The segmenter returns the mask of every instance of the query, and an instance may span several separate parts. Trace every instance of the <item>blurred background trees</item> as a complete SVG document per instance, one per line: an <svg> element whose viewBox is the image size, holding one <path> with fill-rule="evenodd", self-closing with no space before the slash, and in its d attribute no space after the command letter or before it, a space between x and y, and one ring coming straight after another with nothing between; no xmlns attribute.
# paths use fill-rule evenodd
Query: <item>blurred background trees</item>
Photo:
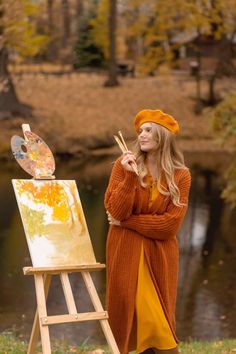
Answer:
<svg viewBox="0 0 236 354"><path fill-rule="evenodd" d="M17 98L12 81L8 68L9 61L25 60L28 58L34 58L47 44L47 37L37 31L37 17L40 12L40 5L30 0L0 0L0 109L2 114L9 115L19 112L23 113L27 111L27 108L20 104Z"/></svg>
<svg viewBox="0 0 236 354"><path fill-rule="evenodd" d="M110 68L111 62L127 64L127 71L130 66L134 66L137 73L155 75L160 67L164 64L172 69L185 70L193 70L197 83L198 100L201 100L200 79L207 79L209 83L209 95L205 100L207 104L215 104L217 100L214 89L216 79L225 75L235 74L236 20L236 0L189 0L169 0L167 5L165 0L88 0L40 0L36 1L30 0L1 0L2 15L3 23L1 31L3 33L3 26L9 28L7 21L14 27L19 29L16 36L18 45L11 43L5 38L4 46L11 46L10 61L15 62L30 56L32 61L68 64L77 69L84 68ZM17 14L18 22L12 25L12 19L17 10L21 14ZM24 14L24 22L20 21ZM9 36L9 30L4 36ZM25 49L20 48L20 42Z"/></svg>
<svg viewBox="0 0 236 354"><path fill-rule="evenodd" d="M212 111L210 116L213 130L218 141L221 146L227 147L231 152L233 150L232 161L229 167L226 171L225 175L227 182L227 184L222 193L222 197L227 200L230 204L232 208L236 208L236 138L235 140L236 132L236 92L234 91L226 96L224 100L217 105Z"/></svg>
<svg viewBox="0 0 236 354"><path fill-rule="evenodd" d="M209 83L209 96L203 100L208 104L214 104L218 101L215 95L215 85L216 79L225 75L235 74L235 67L234 63L236 42L235 30L236 6L236 0L189 0L169 0L167 5L165 0L91 0L87 1L81 0L25 0L13 1L1 0L2 18L1 32L3 33L3 26L9 28L7 22L11 22L11 27L18 28L17 41L18 45L9 42L6 38L10 32L4 34L4 46L11 47L10 60L14 62L30 57L34 60L54 63L69 64L74 68L111 68L112 61L114 67L123 63L129 72L130 67L135 67L136 72L153 76L163 64L173 69L186 70L192 69L196 78L198 109L202 104L200 79L206 79ZM18 10L17 23L12 25L14 15ZM24 50L18 46L23 43Z"/></svg>
<svg viewBox="0 0 236 354"><path fill-rule="evenodd" d="M84 72L99 71L107 75L106 86L118 86L117 75L145 76L158 75L162 72L187 73L196 81L195 112L201 113L204 107L217 105L222 98L216 94L216 82L224 77L234 77L236 73L236 0L168 0L168 7L166 0L36 0L0 0L0 119L10 117L20 112L22 114L29 113L29 108L18 101L11 74L22 69L27 63L27 70L34 66L39 71L71 71ZM215 117L214 134L221 137L227 123L227 132L233 132L235 117L233 109L235 102L235 97L233 93L215 109ZM231 184L224 194L229 197L233 188ZM202 90L203 81L208 84L208 92ZM229 181L234 172L231 168L228 175ZM229 135L224 140L229 144ZM223 128L219 129L221 123Z"/></svg>

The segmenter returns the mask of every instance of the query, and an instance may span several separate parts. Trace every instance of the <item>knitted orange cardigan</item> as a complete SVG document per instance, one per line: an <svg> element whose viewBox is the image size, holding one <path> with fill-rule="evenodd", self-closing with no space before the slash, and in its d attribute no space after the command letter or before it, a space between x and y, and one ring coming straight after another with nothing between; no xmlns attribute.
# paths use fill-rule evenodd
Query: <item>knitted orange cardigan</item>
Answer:
<svg viewBox="0 0 236 354"><path fill-rule="evenodd" d="M140 254L142 242L150 273L168 322L175 338L178 343L175 333L175 310L178 274L178 243L176 235L186 212L191 179L189 169L176 170L174 178L180 192L180 201L187 205L183 207L178 207L173 204L170 197L166 197L159 193L158 197L149 209L149 188L143 188L140 184L138 178L135 173L124 170L119 158L113 167L108 187L105 194L105 207L114 218L121 221L121 226L110 225L107 241L106 263L107 267L107 279L106 302L110 325L121 353L126 353L136 349L136 332L135 301Z"/></svg>

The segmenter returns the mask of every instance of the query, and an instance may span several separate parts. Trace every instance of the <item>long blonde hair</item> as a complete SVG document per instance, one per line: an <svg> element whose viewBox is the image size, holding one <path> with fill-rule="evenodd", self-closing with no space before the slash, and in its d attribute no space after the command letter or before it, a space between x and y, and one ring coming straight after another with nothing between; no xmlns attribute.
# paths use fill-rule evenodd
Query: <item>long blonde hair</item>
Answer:
<svg viewBox="0 0 236 354"><path fill-rule="evenodd" d="M171 133L168 129L158 124L154 123L150 123L152 126L152 132L154 140L157 142L157 180L156 180L158 191L162 194L166 196L170 196L172 200L175 205L180 207L185 205L180 202L180 194L179 189L175 182L174 177L174 173L176 169L186 169L183 155L177 145L175 135ZM134 147L139 174L140 184L144 187L148 187L147 183L145 182L145 178L148 174L148 170L145 162L147 154L140 149L140 145L138 139L137 139ZM163 177L165 178L168 188L167 190L162 183L163 181Z"/></svg>

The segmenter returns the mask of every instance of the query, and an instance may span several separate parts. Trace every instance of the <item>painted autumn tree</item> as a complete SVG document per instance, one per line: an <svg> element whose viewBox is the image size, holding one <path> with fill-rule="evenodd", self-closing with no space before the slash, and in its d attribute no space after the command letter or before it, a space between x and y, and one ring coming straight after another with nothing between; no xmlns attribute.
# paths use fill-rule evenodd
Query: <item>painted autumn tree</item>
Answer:
<svg viewBox="0 0 236 354"><path fill-rule="evenodd" d="M20 103L17 97L8 67L9 61L9 53L13 54L19 57L34 57L40 50L46 46L47 42L46 36L40 35L37 34L36 26L33 20L39 10L39 5L30 0L0 0L0 119L11 117L16 114L20 114L24 115L30 113L26 106Z"/></svg>

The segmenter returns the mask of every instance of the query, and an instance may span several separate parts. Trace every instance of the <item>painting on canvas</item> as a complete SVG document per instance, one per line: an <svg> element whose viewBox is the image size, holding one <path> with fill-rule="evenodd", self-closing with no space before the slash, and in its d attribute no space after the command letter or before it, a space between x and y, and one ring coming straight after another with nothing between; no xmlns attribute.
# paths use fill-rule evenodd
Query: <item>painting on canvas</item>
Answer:
<svg viewBox="0 0 236 354"><path fill-rule="evenodd" d="M34 267L44 267L70 265L92 264L96 262L82 207L75 181L71 180L26 180L14 179L13 184L24 228L29 249L32 261Z"/></svg>

